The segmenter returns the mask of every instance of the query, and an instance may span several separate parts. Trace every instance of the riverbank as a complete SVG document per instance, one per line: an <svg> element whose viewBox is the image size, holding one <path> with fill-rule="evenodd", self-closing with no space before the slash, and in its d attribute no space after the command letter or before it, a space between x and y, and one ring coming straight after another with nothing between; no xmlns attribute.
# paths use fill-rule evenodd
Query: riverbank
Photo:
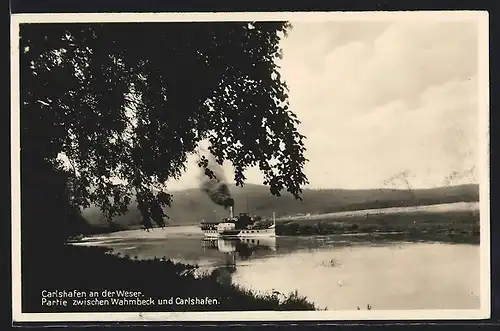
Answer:
<svg viewBox="0 0 500 331"><path fill-rule="evenodd" d="M269 191L269 187L262 185L246 184L242 187L230 185L229 189L235 204L234 213L247 212L252 215L259 215L263 217L270 217L275 213L277 217L292 216L300 214L323 214L393 207L410 207L461 202L479 202L479 185L465 185L409 190L385 189L352 190L336 189L310 189L304 188L301 194L302 200L296 200L291 194L283 193L280 197L272 196ZM201 190L196 188L172 192L172 205L164 210L169 217L167 221L168 225L197 225L202 219L213 221L229 216L229 212L222 207L214 205ZM129 229L140 224L141 216L133 197L126 214L114 218L113 222ZM93 226L108 227L108 223L100 210L95 205L82 210L82 216Z"/></svg>
<svg viewBox="0 0 500 331"><path fill-rule="evenodd" d="M235 271L229 267L220 269L202 276L194 276L197 267L158 259L148 260L137 260L111 254L109 249L100 247L77 247L68 245L51 253L44 258L32 256L23 266L22 280L23 288L23 312L97 312L184 311L233 311L256 310L316 310L315 305L296 293L284 296L273 293L261 295L234 285L226 277ZM67 306L48 306L46 301L42 306L42 293L61 291L73 292L75 290L88 294L93 293L125 291L141 292L141 299L150 299L155 304L147 306L114 303L102 304L94 300L87 305L74 305L71 299L67 300ZM168 301L173 297L173 303Z"/></svg>
<svg viewBox="0 0 500 331"><path fill-rule="evenodd" d="M303 215L278 219L276 223L276 230L278 235L318 235L341 234L374 233L383 233L387 232L404 234L408 237L445 237L451 241L478 243L480 222L479 207L477 203L459 203L451 205L441 205L407 208L382 209L314 215Z"/></svg>
<svg viewBox="0 0 500 331"><path fill-rule="evenodd" d="M370 209L311 215L299 215L283 217L276 220L276 235L281 236L295 236L355 234L380 234L389 233L403 237L407 239L464 243L478 244L480 231L479 202L458 202L458 203L405 207ZM140 229L140 225L126 229L118 228L95 228L92 233L86 234L85 236L109 233L119 231ZM167 225L168 228L182 227L187 225ZM271 224L272 220L262 221L267 224ZM190 225L197 227L198 223Z"/></svg>

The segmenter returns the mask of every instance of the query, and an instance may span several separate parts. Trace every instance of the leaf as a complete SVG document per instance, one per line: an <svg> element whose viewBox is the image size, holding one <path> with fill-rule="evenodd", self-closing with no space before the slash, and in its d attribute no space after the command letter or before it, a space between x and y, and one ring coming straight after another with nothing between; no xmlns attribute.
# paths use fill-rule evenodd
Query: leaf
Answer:
<svg viewBox="0 0 500 331"><path fill-rule="evenodd" d="M25 24L20 27L20 47L29 51L20 53L22 147L21 152L23 172L33 172L32 179L41 174L49 181L56 181L54 173L61 170L65 164L57 161L61 152L68 157L71 188L65 191L69 202L79 209L94 204L100 207L108 219L126 213L134 194L140 206L144 226L165 225L158 207L170 206L172 199L163 190L166 180L179 178L185 169L188 156L196 151L201 139L208 138L209 150L218 164L228 161L234 164L236 185L244 185L246 168L259 165L272 193L278 196L285 189L299 199L300 187L308 181L302 169L306 160L301 136L295 126L300 123L287 104L287 88L273 60L280 55L280 34L291 27L285 22L218 22L199 23ZM36 181L27 180L25 190L36 189ZM198 166L207 169L208 159L201 156ZM206 176L215 176L209 171L205 171ZM49 170L40 172L45 165Z"/></svg>

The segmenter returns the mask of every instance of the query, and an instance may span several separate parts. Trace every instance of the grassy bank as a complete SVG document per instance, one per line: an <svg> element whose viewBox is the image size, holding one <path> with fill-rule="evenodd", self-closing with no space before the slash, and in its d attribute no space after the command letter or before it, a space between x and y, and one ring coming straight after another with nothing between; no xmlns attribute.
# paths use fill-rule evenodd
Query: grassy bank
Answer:
<svg viewBox="0 0 500 331"><path fill-rule="evenodd" d="M456 242L479 243L480 220L478 206L473 203L461 203L449 205L437 205L402 208L402 210L381 209L375 210L363 210L311 215L301 215L290 216L276 220L276 231L277 235L295 236L300 235L324 235L347 234L377 234L384 233L399 234L408 239L415 238L419 240L423 238L441 241ZM120 228L109 228L95 228L92 234L124 230ZM268 220L260 222L270 225L272 221Z"/></svg>
<svg viewBox="0 0 500 331"><path fill-rule="evenodd" d="M278 197L271 195L268 186L247 184L242 187L230 185L230 191L235 203L235 213L244 212L264 217L271 217L275 213L277 217L292 216L301 213L323 214L346 211L395 207L402 207L428 205L458 202L473 202L479 200L479 185L465 185L424 189L407 190L385 189L352 190L338 189L304 189L301 195L302 201L294 199L292 195L285 193ZM222 207L214 205L204 192L196 188L172 192L173 198L172 206L164 210L169 217L168 221L169 225L197 225L202 219L213 221L229 216L229 212ZM141 216L133 198L128 211L125 215L117 217L112 221L129 229L139 225ZM108 227L101 212L96 206L83 210L83 216L91 225Z"/></svg>
<svg viewBox="0 0 500 331"><path fill-rule="evenodd" d="M372 213L335 214L316 215L312 217L300 216L277 220L277 233L281 235L321 235L336 234L359 233L395 232L413 236L444 236L462 241L465 237L471 242L479 242L479 210L470 210L426 211L417 210L388 213Z"/></svg>
<svg viewBox="0 0 500 331"><path fill-rule="evenodd" d="M135 260L110 254L108 249L93 247L82 247L66 246L48 256L24 263L23 268L23 312L58 312L83 311L87 312L154 311L231 311L254 310L315 310L315 306L296 293L285 296L278 294L257 294L231 284L230 275L234 270L229 267L220 269L201 277L195 275L196 267L158 259L150 260ZM144 299L151 297L155 305L146 307L133 305L124 306L114 305L73 306L70 298L66 307L50 307L41 305L43 290L51 291L62 290L71 291L75 289L89 293L93 291L100 293L104 290L115 291L120 290L141 291ZM186 305L182 304L162 305L156 304L157 300L171 298L208 298L217 300L216 304Z"/></svg>

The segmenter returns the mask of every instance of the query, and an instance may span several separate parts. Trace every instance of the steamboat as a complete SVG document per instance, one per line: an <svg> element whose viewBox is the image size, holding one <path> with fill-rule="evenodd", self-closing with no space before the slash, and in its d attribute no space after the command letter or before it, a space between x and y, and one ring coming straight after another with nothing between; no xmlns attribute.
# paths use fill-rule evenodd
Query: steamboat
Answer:
<svg viewBox="0 0 500 331"><path fill-rule="evenodd" d="M224 218L219 222L210 222L202 221L200 227L206 237L216 238L233 237L239 238L252 237L276 237L275 224L275 213L273 213L272 225L268 222L264 222L258 217L252 218L245 213L241 213L237 216L233 216L233 207L230 206L230 218Z"/></svg>

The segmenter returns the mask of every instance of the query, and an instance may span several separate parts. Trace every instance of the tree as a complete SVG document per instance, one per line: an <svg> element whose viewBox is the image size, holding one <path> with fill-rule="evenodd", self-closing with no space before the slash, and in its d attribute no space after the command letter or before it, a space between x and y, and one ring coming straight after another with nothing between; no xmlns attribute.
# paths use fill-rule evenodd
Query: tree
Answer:
<svg viewBox="0 0 500 331"><path fill-rule="evenodd" d="M207 22L198 23L27 24L20 26L21 130L21 147L23 207L28 212L22 219L52 217L54 210L65 204L72 210L97 204L109 220L125 212L134 195L144 213L171 205L171 196L165 193L165 181L179 177L185 169L188 156L195 153L201 141L209 141L209 150L219 165L226 159L235 167L235 182L243 186L245 179L244 172L248 167L257 166L261 169L272 194L277 195L284 189L300 200L301 186L308 182L302 169L305 163L303 137L297 130L298 119L288 108L287 87L281 78L275 60L281 56L279 41L291 26L284 22ZM41 203L40 195L59 197L50 203ZM151 220L163 226L163 214L157 214ZM60 155L65 157L70 167L66 170ZM206 167L209 160L202 158L199 165ZM45 227L47 222L28 221ZM67 217L67 213L59 212L58 217Z"/></svg>

